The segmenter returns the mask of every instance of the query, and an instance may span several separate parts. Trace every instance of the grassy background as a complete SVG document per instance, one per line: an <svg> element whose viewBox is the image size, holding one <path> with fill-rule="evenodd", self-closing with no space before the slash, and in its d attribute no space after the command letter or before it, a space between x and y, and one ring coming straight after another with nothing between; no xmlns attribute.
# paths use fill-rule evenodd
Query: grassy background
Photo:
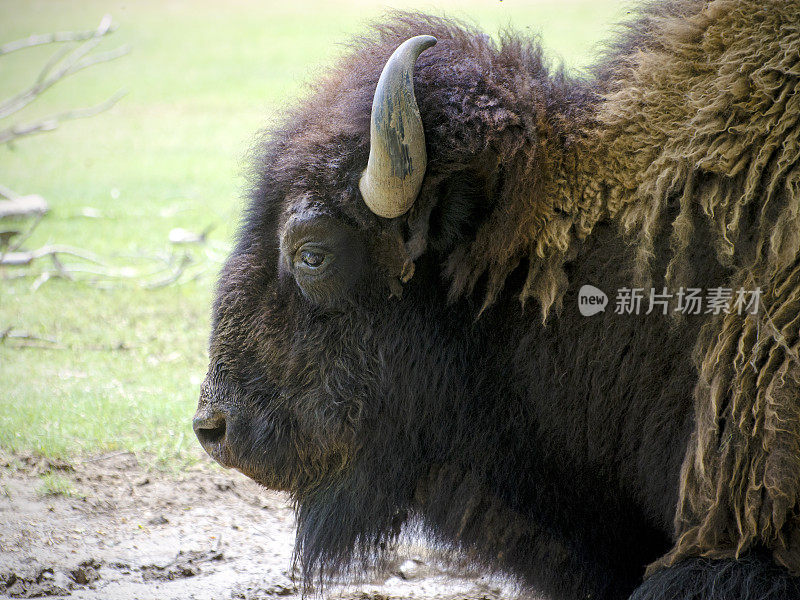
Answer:
<svg viewBox="0 0 800 600"><path fill-rule="evenodd" d="M120 28L100 49L130 44L132 53L112 63L92 67L60 83L23 112L0 123L0 127L66 109L98 103L122 87L130 93L110 111L88 120L69 122L55 131L0 148L0 182L22 194L37 193L47 198L52 210L25 246L32 249L48 243L67 244L95 252L111 263L128 264L132 255L170 252L168 233L175 226L198 232L214 224L210 240L219 247L230 246L241 204L243 157L255 132L278 116L281 107L303 92L303 84L344 50L340 44L386 10L379 3L356 0L338 3L238 0L231 2L142 0L137 2L0 0L0 43L40 32L92 29L109 12ZM201 455L189 425L205 368L210 299L218 264L212 262L196 279L156 290L143 289L134 281L121 281L112 289L98 289L84 283L52 279L33 292L33 278L9 279L16 271L0 269L0 332L8 328L57 340L53 348L24 348L10 340L0 343L0 451L39 453L58 458L118 450L134 450L162 464L178 464ZM554 57L577 69L589 62L595 46L624 15L624 4L615 0L481 0L422 2L415 1L396 4L462 17L491 33L507 25L539 35ZM45 46L0 57L0 96L5 97L30 84L54 48ZM203 261L203 248L191 252Z"/></svg>

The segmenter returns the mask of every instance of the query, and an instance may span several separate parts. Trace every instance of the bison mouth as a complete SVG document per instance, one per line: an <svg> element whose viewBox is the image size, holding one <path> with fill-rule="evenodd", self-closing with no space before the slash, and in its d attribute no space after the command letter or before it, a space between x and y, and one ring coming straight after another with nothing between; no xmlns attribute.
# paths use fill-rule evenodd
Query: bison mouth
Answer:
<svg viewBox="0 0 800 600"><path fill-rule="evenodd" d="M279 475L274 463L275 459L274 444L261 440L256 447L250 440L243 440L236 422L218 413L208 415L198 412L193 421L193 428L200 443L209 456L224 468L233 468L266 487L286 492L289 488ZM253 447L261 448L257 456L251 456Z"/></svg>
<svg viewBox="0 0 800 600"><path fill-rule="evenodd" d="M297 477L292 475L297 462L290 451L290 445L278 435L278 426L273 420L264 418L250 419L240 414L232 414L209 403L204 403L201 397L201 402L193 420L193 429L202 447L212 459L223 467L237 470L265 487L280 491L291 491L292 487L291 483Z"/></svg>
<svg viewBox="0 0 800 600"><path fill-rule="evenodd" d="M347 414L326 410L310 411L317 418L304 421L285 408L287 404L329 406L337 404L323 395L310 394L289 397L274 386L256 393L247 391L216 370L211 370L202 387L198 407L193 420L193 429L203 449L221 466L235 469L264 486L274 490L294 492L317 486L321 481L340 475L347 466L355 449L353 429L348 425Z"/></svg>
<svg viewBox="0 0 800 600"><path fill-rule="evenodd" d="M252 412L245 409L250 403L239 385L233 382L219 369L210 369L202 386L197 410L193 419L193 427L196 437L207 454L224 468L233 468L242 472L249 477L269 487L276 487L276 478L273 474L276 450L275 429L265 414L256 420L245 416ZM256 470L253 465L260 466Z"/></svg>

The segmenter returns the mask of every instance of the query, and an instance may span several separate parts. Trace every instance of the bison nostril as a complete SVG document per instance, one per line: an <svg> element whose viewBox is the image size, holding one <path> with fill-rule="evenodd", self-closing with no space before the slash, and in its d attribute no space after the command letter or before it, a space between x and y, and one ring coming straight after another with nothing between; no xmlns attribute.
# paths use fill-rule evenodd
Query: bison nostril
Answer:
<svg viewBox="0 0 800 600"><path fill-rule="evenodd" d="M214 413L209 416L195 417L193 421L193 428L197 437L203 445L214 444L220 441L224 438L226 431L226 419L224 414L220 413Z"/></svg>

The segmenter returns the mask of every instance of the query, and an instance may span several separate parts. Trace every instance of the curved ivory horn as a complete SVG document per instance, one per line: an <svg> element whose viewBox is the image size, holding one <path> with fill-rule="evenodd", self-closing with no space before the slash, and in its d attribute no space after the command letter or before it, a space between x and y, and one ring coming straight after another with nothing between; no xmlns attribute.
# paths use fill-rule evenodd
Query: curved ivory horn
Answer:
<svg viewBox="0 0 800 600"><path fill-rule="evenodd" d="M414 64L421 52L437 43L436 37L421 35L409 39L397 48L386 63L378 82L372 105L370 136L370 152L367 167L360 178L359 186L363 199L372 212L382 217L393 218L406 213L412 206L420 189L427 165L424 130L414 94L413 77Z"/></svg>

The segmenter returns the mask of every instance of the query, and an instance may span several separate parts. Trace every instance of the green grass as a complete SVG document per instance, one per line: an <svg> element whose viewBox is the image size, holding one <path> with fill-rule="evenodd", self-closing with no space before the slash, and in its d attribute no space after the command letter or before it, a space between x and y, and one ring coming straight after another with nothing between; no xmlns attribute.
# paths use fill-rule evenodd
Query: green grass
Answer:
<svg viewBox="0 0 800 600"><path fill-rule="evenodd" d="M126 255L168 253L168 232L177 226L197 232L215 224L210 240L219 247L230 243L241 206L243 157L255 132L275 118L281 107L303 92L303 84L344 50L341 43L384 10L379 4L360 0L337 4L315 0L303 3L240 1L230 3L145 0L134 2L3 1L0 5L0 43L38 32L92 28L106 12L112 14L120 29L100 46L102 50L129 43L133 52L115 62L90 68L63 82L16 116L22 121L65 109L96 104L123 87L129 94L111 110L92 119L67 123L54 132L18 141L13 147L0 147L0 182L20 192L42 194L53 209L25 246L33 248L54 242L93 251L115 266L132 262ZM0 332L8 328L57 341L51 347L20 347L20 340L0 342L0 449L13 452L34 452L57 458L129 449L171 465L199 456L189 424L205 367L211 293L218 264L213 264L195 280L156 290L143 289L132 281L120 281L114 289L102 290L77 282L52 279L33 292L33 279L4 279L15 271L0 272ZM398 5L457 15L493 32L506 25L541 35L545 46L575 69L587 63L594 46L624 14L621 2L590 0L449 2L403 2ZM53 48L37 48L0 58L0 94L4 97L31 82ZM81 216L88 206L101 217Z"/></svg>

